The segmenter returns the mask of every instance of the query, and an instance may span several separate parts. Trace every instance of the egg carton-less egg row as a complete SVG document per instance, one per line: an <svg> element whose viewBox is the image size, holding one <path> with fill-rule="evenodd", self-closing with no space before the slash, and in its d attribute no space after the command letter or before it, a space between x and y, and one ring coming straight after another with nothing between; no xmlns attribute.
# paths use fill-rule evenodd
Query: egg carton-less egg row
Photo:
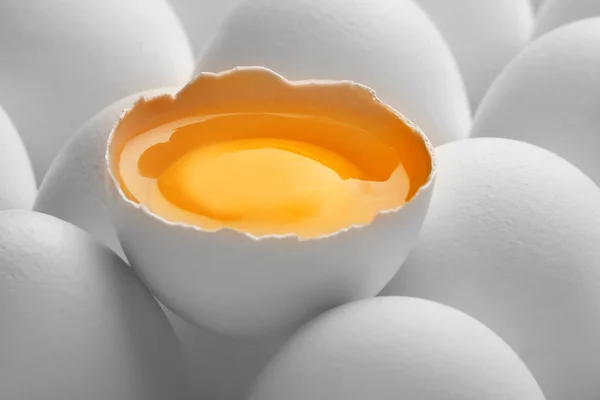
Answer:
<svg viewBox="0 0 600 400"><path fill-rule="evenodd" d="M0 376L1 399L199 399L238 400L408 398L595 400L600 398L600 343L600 174L597 100L600 94L600 7L595 0L496 1L394 0L229 0L224 2L179 0L76 2L6 0L0 3Z"/></svg>

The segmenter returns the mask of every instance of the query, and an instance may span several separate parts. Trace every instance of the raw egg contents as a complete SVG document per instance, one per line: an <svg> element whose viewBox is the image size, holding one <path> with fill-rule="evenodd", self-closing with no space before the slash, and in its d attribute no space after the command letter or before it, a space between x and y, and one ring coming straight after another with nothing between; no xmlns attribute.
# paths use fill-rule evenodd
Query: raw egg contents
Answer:
<svg viewBox="0 0 600 400"><path fill-rule="evenodd" d="M416 242L428 208L436 172L433 146L422 131L403 115L380 100L373 90L357 82L324 80L291 81L264 67L240 67L217 73L203 72L175 94L139 98L121 117L108 136L105 154L107 205L128 261L156 296L171 311L204 330L226 337L262 337L278 332L290 332L330 307L377 295L402 264ZM212 393L204 397L215 398L212 384L204 386Z"/></svg>
<svg viewBox="0 0 600 400"><path fill-rule="evenodd" d="M292 233L302 237L318 237L355 225L367 224L381 211L397 208L408 200L410 188L410 179L400 160L396 143L381 138L359 127L329 118L304 115L257 113L236 113L186 118L148 130L132 138L124 145L119 164L122 181L131 198L168 221L191 224L210 230L229 227L255 235L283 235Z"/></svg>

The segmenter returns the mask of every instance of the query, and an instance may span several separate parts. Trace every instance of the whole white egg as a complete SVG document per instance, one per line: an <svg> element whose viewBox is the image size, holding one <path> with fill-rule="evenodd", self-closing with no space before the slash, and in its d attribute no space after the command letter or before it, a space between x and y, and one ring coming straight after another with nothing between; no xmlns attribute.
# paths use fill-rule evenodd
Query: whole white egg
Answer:
<svg viewBox="0 0 600 400"><path fill-rule="evenodd" d="M469 103L461 76L455 61L442 36L424 12L411 0L348 1L344 0L254 0L241 3L226 20L200 60L195 72L218 72L241 65L269 67L291 80L319 79L352 80L370 87L377 92L378 97L398 110L422 128L434 145L467 137L471 120Z"/></svg>
<svg viewBox="0 0 600 400"><path fill-rule="evenodd" d="M546 0L540 10L536 26L533 34L534 38L540 36L556 28L578 20L600 16L600 2L596 0Z"/></svg>
<svg viewBox="0 0 600 400"><path fill-rule="evenodd" d="M193 393L196 400L208 399L213 400L242 400L257 377L289 337L291 333L279 333L266 335L254 338L236 338L228 337L209 332L182 319L164 307L165 312L171 323L177 335L181 345L189 379L192 385Z"/></svg>
<svg viewBox="0 0 600 400"><path fill-rule="evenodd" d="M449 45L456 59L465 82L472 108L476 109L481 99L496 76L504 67L521 49L529 40L534 22L532 6L528 0L480 0L476 1L468 0L418 0L418 2L432 19Z"/></svg>
<svg viewBox="0 0 600 400"><path fill-rule="evenodd" d="M215 35L218 28L223 21L229 14L242 0L170 0L174 8L182 22L191 41L195 56L200 55L210 40Z"/></svg>
<svg viewBox="0 0 600 400"><path fill-rule="evenodd" d="M532 372L548 400L595 400L600 398L600 357L600 204L600 188L577 168L551 152L526 143L501 138L477 138L445 145L436 149L439 173L430 209L419 242L395 277L381 294L413 296L437 301L460 310L479 320L498 334L517 352ZM516 122L513 129L522 129Z"/></svg>
<svg viewBox="0 0 600 400"><path fill-rule="evenodd" d="M33 207L33 210L51 215L71 223L87 231L106 244L125 259L109 215L106 204L105 173L106 168L105 157L108 136L125 109L129 108L141 97L150 97L166 93L176 93L176 87L150 90L129 96L114 103L99 112L82 126L67 143L54 160L41 185Z"/></svg>
<svg viewBox="0 0 600 400"><path fill-rule="evenodd" d="M6 113L2 107L0 107L0 210L15 209L30 209L37 193L37 187L35 178L29 157L19 134Z"/></svg>
<svg viewBox="0 0 600 400"><path fill-rule="evenodd" d="M115 399L138 400L190 399L177 340L166 317L149 292L118 256L80 229L51 216L27 211L5 211L0 213L0 355L0 399L53 400L77 399L96 400Z"/></svg>
<svg viewBox="0 0 600 400"><path fill-rule="evenodd" d="M0 4L0 102L9 114L22 137L30 156L38 182L42 180L46 170L62 146L83 123L108 104L133 93L157 87L184 85L192 74L194 61L189 41L178 19L166 0L97 0L75 1L19 0L2 0Z"/></svg>
<svg viewBox="0 0 600 400"><path fill-rule="evenodd" d="M298 400L317 399L340 400L391 399L423 399L432 400L465 399L508 400L545 400L532 375L511 348L489 329L474 319L458 311L442 305L424 300L402 297L381 297L347 304L330 311L310 322L288 341L261 375L248 398L250 400Z"/></svg>
<svg viewBox="0 0 600 400"><path fill-rule="evenodd" d="M600 17L575 23L558 29L538 39L524 49L522 53L513 60L494 83L476 115L471 134L472 137L501 137L525 141L547 149L565 158L590 176L596 183L600 184L600 135L598 129L600 125L600 108L598 104L600 93L600 52L593 50L600 47Z"/></svg>

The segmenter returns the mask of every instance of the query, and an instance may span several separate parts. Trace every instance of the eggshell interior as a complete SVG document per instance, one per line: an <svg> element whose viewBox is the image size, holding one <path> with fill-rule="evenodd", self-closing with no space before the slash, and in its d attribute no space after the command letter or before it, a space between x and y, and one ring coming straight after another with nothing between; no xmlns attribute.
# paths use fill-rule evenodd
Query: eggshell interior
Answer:
<svg viewBox="0 0 600 400"><path fill-rule="evenodd" d="M532 372L548 400L580 399L589 400L600 398L600 383L598 379L600 343L600 222L600 189L578 169L553 153L527 143L497 138L478 138L441 146L436 149L439 172L430 209L418 243L395 277L381 294L411 296L434 300L458 309L479 320L503 338L517 353Z"/></svg>
<svg viewBox="0 0 600 400"><path fill-rule="evenodd" d="M339 400L388 399L418 399L437 400L460 399L515 400L544 400L544 396L529 371L511 348L489 329L474 319L453 309L425 300L397 297L364 300L339 307L310 322L288 341L263 372L247 400L294 400L317 399Z"/></svg>

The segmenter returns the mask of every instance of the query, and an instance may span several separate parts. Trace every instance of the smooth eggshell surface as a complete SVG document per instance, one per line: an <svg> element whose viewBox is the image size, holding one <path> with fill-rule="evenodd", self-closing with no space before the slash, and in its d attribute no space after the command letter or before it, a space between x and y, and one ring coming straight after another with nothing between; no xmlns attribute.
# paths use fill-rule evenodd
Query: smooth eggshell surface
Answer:
<svg viewBox="0 0 600 400"><path fill-rule="evenodd" d="M37 186L31 163L28 155L20 136L5 111L0 106L0 210L15 209L29 209L31 208L37 192Z"/></svg>
<svg viewBox="0 0 600 400"><path fill-rule="evenodd" d="M547 0L530 0L533 7L536 12L539 11L539 10L545 2Z"/></svg>
<svg viewBox="0 0 600 400"><path fill-rule="evenodd" d="M472 137L500 137L525 141L555 152L575 165L600 184L600 135L598 129L600 125L600 108L598 102L600 98L600 56L600 18L577 22L556 30L533 42L516 58L509 65L490 89L476 116L471 134Z"/></svg>
<svg viewBox="0 0 600 400"><path fill-rule="evenodd" d="M105 171L106 171L105 156L108 138L110 132L125 110L133 105L136 100L145 96L151 97L167 93L174 94L177 88L164 88L145 91L119 100L98 113L81 127L58 154L48 171L40 187L34 206L34 210L51 215L71 223L87 231L106 244L119 254L124 257L106 206Z"/></svg>
<svg viewBox="0 0 600 400"><path fill-rule="evenodd" d="M152 296L119 257L82 230L51 216L25 211L5 211L0 213L0 330L0 399L53 400L77 399L96 400L115 399L138 400L190 399L183 372L180 349L169 322Z"/></svg>
<svg viewBox="0 0 600 400"><path fill-rule="evenodd" d="M504 67L521 49L528 42L533 26L533 16L532 7L529 0L480 0L476 1L468 0L419 0L417 1L432 19L449 45L457 61L467 88L472 108L476 109L481 99L496 76Z"/></svg>
<svg viewBox="0 0 600 400"><path fill-rule="evenodd" d="M600 16L600 2L597 0L546 0L540 10L537 23L534 32L533 36L538 37L556 28L570 23L576 21L588 18Z"/></svg>
<svg viewBox="0 0 600 400"><path fill-rule="evenodd" d="M200 55L205 48L208 42L212 39L221 23L229 14L242 0L169 0L183 24L190 39L194 52L196 56Z"/></svg>
<svg viewBox="0 0 600 400"><path fill-rule="evenodd" d="M86 120L111 103L131 94L156 87L184 85L192 74L194 61L189 41L175 14L166 0L47 1L43 0L1 0L0 5L0 102L9 114L22 137L30 156L38 182L42 180L46 170L62 146Z"/></svg>
<svg viewBox="0 0 600 400"><path fill-rule="evenodd" d="M297 333L274 358L258 380L248 400L296 400L317 399L340 400L391 399L417 399L438 400L461 399L512 400L545 400L532 375L510 347L489 329L463 313L442 305L424 300L398 297L367 299L342 306L315 319Z"/></svg>
<svg viewBox="0 0 600 400"><path fill-rule="evenodd" d="M488 326L512 346L532 371L548 400L595 400L600 398L600 357L600 201L600 189L578 169L554 154L532 145L507 139L479 138L445 145L436 149L439 173L431 205L419 243L382 294L414 296L440 302L465 312Z"/></svg>
<svg viewBox="0 0 600 400"><path fill-rule="evenodd" d="M254 0L244 2L228 17L200 60L196 72L218 72L241 65L269 67L291 80L317 79L353 80L374 89L382 100L395 108L422 128L434 145L456 140L467 136L471 120L468 98L455 60L441 35L426 14L411 0L381 0L373 2L364 2L340 0Z"/></svg>
<svg viewBox="0 0 600 400"><path fill-rule="evenodd" d="M183 352L189 378L193 386L195 400L242 400L257 377L269 361L289 337L291 333L280 333L262 336L255 338L231 338L212 333L188 323L165 308L164 309L179 339Z"/></svg>

